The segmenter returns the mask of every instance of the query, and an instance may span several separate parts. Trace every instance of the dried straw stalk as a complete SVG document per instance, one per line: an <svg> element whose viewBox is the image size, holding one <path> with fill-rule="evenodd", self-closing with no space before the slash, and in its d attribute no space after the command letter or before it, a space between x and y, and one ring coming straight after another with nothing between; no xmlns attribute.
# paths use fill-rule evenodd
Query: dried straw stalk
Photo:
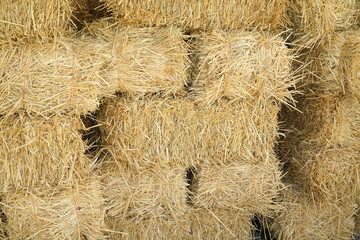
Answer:
<svg viewBox="0 0 360 240"><path fill-rule="evenodd" d="M19 42L37 42L42 43L47 42L51 42L55 39L65 34L69 31L74 4L74 0L64 0L60 1L54 0L33 0L29 1L17 0L2 0L0 7L0 44L6 42L10 42L14 43Z"/></svg>
<svg viewBox="0 0 360 240"><path fill-rule="evenodd" d="M250 32L238 31L226 32L218 30L210 33L203 33L196 36L198 43L198 67L199 71L193 84L192 89L198 97L200 102L210 104L222 98L241 101L246 100L258 100L265 101L272 99L284 103L291 98L291 93L288 89L295 84L295 80L292 76L291 71L291 64L293 57L289 49L285 46L285 42L280 37L258 32Z"/></svg>
<svg viewBox="0 0 360 240"><path fill-rule="evenodd" d="M349 95L342 97L335 95L330 95L326 96L319 94L310 94L300 100L298 107L303 113L302 116L294 112L288 112L288 121L293 121L289 127L293 132L282 145L284 158L288 161L288 170L296 183L303 184L306 190L311 192L314 197L319 197L324 198L330 201L335 201L340 198L355 198L358 196L360 184L359 180L360 160L359 162L360 146L360 100Z"/></svg>
<svg viewBox="0 0 360 240"><path fill-rule="evenodd" d="M162 98L156 97L139 99L128 97L119 97L106 100L100 109L98 117L102 124L101 129L104 144L110 151L118 162L123 162L137 167L167 164L180 164L184 166L192 166L204 163L226 163L241 160L248 163L267 162L272 151L277 135L277 114L279 110L279 104L275 102L266 102L268 103L250 101L246 102L231 102L224 100L210 106L204 107L197 106L191 98Z"/></svg>
<svg viewBox="0 0 360 240"><path fill-rule="evenodd" d="M106 222L109 229L114 233L110 234L110 239L118 239L122 237L133 239L179 239L188 236L190 232L190 222L187 217L189 208L186 202L187 192L187 184L185 168L180 167L158 166L151 168L147 168L137 169L129 167L124 164L116 164L112 161L101 168L103 185L103 194L106 200L105 211L106 209Z"/></svg>
<svg viewBox="0 0 360 240"><path fill-rule="evenodd" d="M77 39L62 39L53 44L34 44L17 46L5 45L1 48L0 67L0 114L9 116L24 110L29 113L34 113L39 115L70 114L82 115L94 110L98 107L102 81L99 74L104 67L104 63L99 52L107 46L89 37L84 37Z"/></svg>
<svg viewBox="0 0 360 240"><path fill-rule="evenodd" d="M142 94L160 92L166 95L180 93L184 91L185 87L188 83L188 70L190 65L188 54L188 47L183 34L180 29L175 27L163 28L139 28L125 27L117 23L113 23L105 19L106 20L93 22L88 28L89 32L93 35L113 45L100 54L105 61L107 67L101 77L106 80L108 85L107 89L109 93L113 93L117 91L135 94Z"/></svg>
<svg viewBox="0 0 360 240"><path fill-rule="evenodd" d="M20 114L20 115L10 117L0 123L0 162L0 192L7 192L23 188L30 189L38 185L55 187L61 185L73 182L89 174L91 161L84 155L85 149L85 144L79 131L83 127L80 119L67 116L58 116L49 119L40 117Z"/></svg>
<svg viewBox="0 0 360 240"><path fill-rule="evenodd" d="M360 90L360 33L357 31L345 31L336 34L331 44L325 47L319 48L312 52L307 51L304 55L302 60L306 66L304 69L307 77L300 88L308 88L318 92L327 93L332 93L351 94L360 97L359 88Z"/></svg>
<svg viewBox="0 0 360 240"><path fill-rule="evenodd" d="M226 1L220 0L212 1L202 0L198 1L190 0L183 1L179 0L164 1L158 0L146 0L140 1L128 0L124 1L112 0L104 0L105 4L120 21L126 24L141 26L165 26L174 25L181 26L185 29L194 28L208 29L214 27L219 27L227 29L240 28L258 28L270 30L277 30L287 24L287 19L285 14L287 1L285 0L266 1L268 0L250 1L243 0L239 1L234 0Z"/></svg>
<svg viewBox="0 0 360 240"><path fill-rule="evenodd" d="M278 239L288 239L292 240L303 239L312 239L316 240L329 239L351 239L354 226L354 216L357 207L353 202L346 200L339 200L335 203L331 203L326 201L314 202L307 193L292 188L288 188L282 197L284 209L280 213L275 219L272 227Z"/></svg>
<svg viewBox="0 0 360 240"><path fill-rule="evenodd" d="M2 203L7 219L6 230L10 239L86 239L92 240L105 239L104 232L104 214L103 207L104 203L101 194L99 181L93 180L85 180L79 185L60 187L53 187L35 186L30 190L20 190L4 196Z"/></svg>
<svg viewBox="0 0 360 240"><path fill-rule="evenodd" d="M357 24L357 19L359 16L359 2L356 0L290 0L288 10L289 18L294 28L295 34L295 43L298 43L304 46L308 46L312 47L318 45L325 45L331 43L336 32L337 31L343 31L349 29Z"/></svg>
<svg viewBox="0 0 360 240"><path fill-rule="evenodd" d="M196 215L192 218L196 227L192 229L200 236L217 236L217 239L229 239L233 238L240 239L247 239L251 234L251 220L255 214L260 214L264 216L269 216L278 211L280 207L275 201L283 185L280 180L281 173L279 169L277 160L272 154L267 163L248 163L239 159L238 161L231 164L201 164L197 169L198 174L196 179L198 186L192 199Z"/></svg>

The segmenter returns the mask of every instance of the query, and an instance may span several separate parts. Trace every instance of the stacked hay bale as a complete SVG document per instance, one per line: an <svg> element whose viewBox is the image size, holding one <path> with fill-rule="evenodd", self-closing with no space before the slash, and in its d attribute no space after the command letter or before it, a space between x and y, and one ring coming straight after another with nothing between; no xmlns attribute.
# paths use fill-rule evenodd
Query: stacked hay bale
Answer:
<svg viewBox="0 0 360 240"><path fill-rule="evenodd" d="M359 44L360 36L358 32L353 30L339 31L350 28L358 11L355 1L327 1L317 5L332 11L317 13L315 6L306 11L314 14L307 20L302 23L295 21L295 23L302 32L294 41L311 47L302 49L302 55L299 59L302 63L304 80L296 87L304 93L296 97L298 112L288 109L282 112L282 116L288 130L287 136L280 145L280 151L287 170L288 181L293 186L282 196L283 202L287 204L286 210L275 218L274 228L280 238L291 239L307 238L316 239L350 239L353 231L357 197L359 190L359 119L359 69ZM307 219L306 228L300 229L298 224ZM301 7L305 7L305 1L297 1ZM317 34L309 29L319 29ZM311 218L316 221L309 223ZM313 215L309 216L310 210Z"/></svg>
<svg viewBox="0 0 360 240"><path fill-rule="evenodd" d="M280 176L279 164L274 154L273 149L277 136L277 115L280 109L280 103L287 103L291 98L291 93L288 89L294 84L294 80L290 75L291 54L280 38L269 33L219 30L198 35L199 49L198 73L191 88L192 93L199 108L211 109L220 106L224 110L231 108L234 112L228 113L224 112L224 121L210 112L206 118L210 119L208 129L214 139L209 144L214 153L208 155L206 161L198 162L195 166L198 172L197 181L198 186L193 198L193 202L196 214L193 221L195 226L193 230L196 237L238 238L245 239L250 237L251 220L254 215L271 216L279 207L274 201L282 187ZM200 151L207 150L201 146Z"/></svg>
<svg viewBox="0 0 360 240"><path fill-rule="evenodd" d="M93 53L85 52L86 39L69 39L72 35L69 26L72 10L72 1L5 1L1 3L0 26L1 30L0 85L0 127L2 134L0 140L0 194L2 209L1 225L5 228L3 235L11 239L25 239L29 238L46 239L102 239L104 214L102 210L103 201L100 192L100 181L93 176L90 166L92 161L85 155L86 145L79 131L84 129L80 116L96 109L101 86L96 78L96 73L101 68L101 64L97 63Z"/></svg>
<svg viewBox="0 0 360 240"><path fill-rule="evenodd" d="M350 29L357 23L359 15L359 2L355 0L316 0L312 1L306 0L290 0L288 4L288 8L287 12L291 23L290 25L293 29L292 39L294 43L309 47L319 46L323 46L331 43L334 38L337 34L336 31L345 31Z"/></svg>
<svg viewBox="0 0 360 240"><path fill-rule="evenodd" d="M188 80L189 56L186 42L176 27L164 28L147 28L148 33L142 28L131 31L110 23L93 23L88 29L95 35L100 36L123 47L119 49L119 55L128 61L117 61L114 69L108 74L113 89L118 91L118 97L107 99L101 107L98 116L104 143L111 153L112 159L107 160L99 171L103 177L104 194L108 200L107 208L107 222L110 228L118 233L111 236L115 239L125 233L130 238L149 236L156 238L180 238L192 236L194 238L223 237L247 238L251 233L251 220L255 213L268 215L279 207L273 201L281 188L279 167L273 152L273 147L277 134L277 115L281 103L291 99L291 92L287 89L294 84L290 74L291 56L282 39L270 34L243 31L225 32L221 30L198 35L199 62L196 81ZM126 189L116 189L119 184L125 185ZM98 24L106 27L98 34L99 28ZM191 179L186 179L186 175L192 175Z"/></svg>
<svg viewBox="0 0 360 240"><path fill-rule="evenodd" d="M148 238L176 238L190 234L190 226L186 218L189 207L186 202L187 193L186 166L178 164L169 157L168 162L160 149L154 152L149 149L161 148L166 150L168 154L172 154L172 148L167 145L162 146L162 138L170 138L169 134L161 136L163 130L171 129L173 125L165 126L160 122L153 122L160 117L160 121L164 121L160 115L162 110L161 102L165 105L172 97L174 106L169 106L178 109L179 104L177 99L184 95L187 82L187 72L189 67L188 50L184 35L177 27L159 28L130 28L104 21L95 22L89 26L90 33L106 41L114 44L114 51L108 55L110 60L107 74L104 78L109 84L103 93L119 95L106 99L102 105L98 114L98 118L105 144L109 149L113 157L104 161L99 170L103 185L103 194L106 200L106 223L111 231L110 238L117 239L125 234L129 239ZM170 110L166 117L173 119L175 115ZM154 124L159 124L157 129ZM119 189L119 185L125 186Z"/></svg>
<svg viewBox="0 0 360 240"><path fill-rule="evenodd" d="M149 0L140 2L132 0L121 1L113 0L104 0L105 4L117 19L125 24L139 26L166 26L175 25L183 28L187 30L219 28L228 29L253 29L258 27L262 29L275 30L285 26L287 22L286 13L287 0L282 0L268 1L264 0L254 1L248 1L244 0L238 1L233 0L229 1L209 1L205 0L195 1L190 0L182 1L174 0L165 2L160 0Z"/></svg>

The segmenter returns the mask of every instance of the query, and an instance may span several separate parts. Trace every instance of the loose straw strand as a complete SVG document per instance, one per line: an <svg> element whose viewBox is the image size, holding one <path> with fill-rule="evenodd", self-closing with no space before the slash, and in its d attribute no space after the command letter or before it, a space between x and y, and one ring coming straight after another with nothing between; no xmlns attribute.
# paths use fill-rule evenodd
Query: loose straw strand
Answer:
<svg viewBox="0 0 360 240"><path fill-rule="evenodd" d="M72 191L74 204L76 215L77 221L77 225L79 236L80 239L80 232L79 223L79 219L78 208L75 196L75 192L73 188Z"/></svg>
<svg viewBox="0 0 360 240"><path fill-rule="evenodd" d="M27 59L25 58L24 73L23 89L22 94L22 105L24 109L25 105L24 107L25 103L24 105L25 92L26 82L27 66Z"/></svg>
<svg viewBox="0 0 360 240"><path fill-rule="evenodd" d="M115 42L115 57L116 63L117 75L118 89L120 88L120 75L119 73L120 69L119 65L118 56L117 44Z"/></svg>
<svg viewBox="0 0 360 240"><path fill-rule="evenodd" d="M72 69L72 76L71 81L70 96L70 105L72 105L73 88L74 77L75 71L75 55L73 52L73 56Z"/></svg>
<svg viewBox="0 0 360 240"><path fill-rule="evenodd" d="M31 198L32 204L34 215L36 225L37 237L39 240L39 234L38 221L37 217L36 212L34 201L32 195Z"/></svg>

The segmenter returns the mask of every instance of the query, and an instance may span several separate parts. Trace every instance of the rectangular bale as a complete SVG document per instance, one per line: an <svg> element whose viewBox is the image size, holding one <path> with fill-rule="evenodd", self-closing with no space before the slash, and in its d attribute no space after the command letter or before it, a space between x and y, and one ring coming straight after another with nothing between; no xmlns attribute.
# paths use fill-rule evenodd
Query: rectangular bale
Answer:
<svg viewBox="0 0 360 240"><path fill-rule="evenodd" d="M185 36L179 28L173 26L160 28L159 27L147 28L128 27L106 20L104 20L95 21L89 26L89 30L92 35L106 42L105 44L110 45L99 54L106 64L106 71L102 72L101 77L106 81L107 85L104 89L105 93L124 92L134 94L146 94L160 92L166 95L171 95L185 92L185 87L189 81L189 69L190 65L188 45Z"/></svg>
<svg viewBox="0 0 360 240"><path fill-rule="evenodd" d="M96 110L99 104L102 80L99 74L104 68L104 63L99 54L106 46L92 38L83 36L83 37L71 39L63 38L59 39L56 43L48 44L29 44L13 46L11 44L3 45L0 51L0 114L8 116L23 111L34 114L49 116L54 114L83 115Z"/></svg>
<svg viewBox="0 0 360 240"><path fill-rule="evenodd" d="M284 208L275 218L272 227L276 237L279 239L288 239L290 240L305 239L323 240L328 239L352 239L352 232L355 225L354 217L357 207L352 201L341 199L334 203L323 201L318 202L313 200L311 196L307 193L292 187L289 187L283 194L281 198L283 203Z"/></svg>
<svg viewBox="0 0 360 240"><path fill-rule="evenodd" d="M192 217L192 221L193 225L192 230L196 239L212 238L215 239L250 239L252 226L251 221L255 214L269 217L279 210L281 206L275 201L284 185L280 181L282 173L279 168L277 161L273 155L268 163L248 163L240 159L232 164L202 164L197 167L195 179L197 187L194 190L192 201L194 209Z"/></svg>
<svg viewBox="0 0 360 240"><path fill-rule="evenodd" d="M187 217L189 210L187 203L188 192L186 174L185 168L180 167L158 166L150 168L132 168L123 164L116 164L112 160L100 168L103 185L103 195L105 199L106 222L107 226L110 230L110 238L113 239L125 238L130 239L178 239L187 238L190 233L190 222Z"/></svg>
<svg viewBox="0 0 360 240"><path fill-rule="evenodd" d="M72 14L74 7L74 0L64 0L60 1L56 0L7 0L2 0L0 7L0 44L7 42L17 43L20 42L30 42L32 43L39 42L43 43L48 42L52 42L54 39L63 35L70 29Z"/></svg>
<svg viewBox="0 0 360 240"><path fill-rule="evenodd" d="M86 144L82 141L82 136L79 132L83 127L81 120L77 118L66 116L57 116L53 118L44 118L37 116L33 116L20 114L16 116L11 116L4 121L0 121L0 161L0 193L4 193L23 188L30 189L36 185L57 186L66 183L73 183L89 174L91 161L85 155Z"/></svg>
<svg viewBox="0 0 360 240"><path fill-rule="evenodd" d="M355 0L290 0L288 6L287 10L292 27L293 26L295 34L293 34L293 42L307 47L311 47L331 44L332 41L337 31L344 31L356 27L358 20L360 3Z"/></svg>
<svg viewBox="0 0 360 240"><path fill-rule="evenodd" d="M168 98L150 97L139 99L123 96L106 100L100 109L98 117L101 124L100 128L104 145L108 148L117 161L126 163L135 166L149 166L161 164L180 164L184 166L193 166L204 163L227 163L241 160L248 163L267 162L272 152L277 135L277 116L280 106L275 102L264 103L251 101L247 102L236 102L222 101L210 106L202 107L197 106L192 98Z"/></svg>
<svg viewBox="0 0 360 240"><path fill-rule="evenodd" d="M213 27L219 27L227 29L238 28L257 28L269 30L278 30L287 23L286 12L287 1L283 0L267 1L268 0L249 1L243 0L239 1L235 0L226 1L220 0L215 0L211 1L205 0L188 0L184 1L178 0L165 1L159 0L145 0L141 1L129 0L122 1L114 0L104 0L105 4L115 17L125 24L145 26L164 26L175 25L183 27L185 29L209 29Z"/></svg>
<svg viewBox="0 0 360 240"><path fill-rule="evenodd" d="M215 30L209 33L205 32L194 36L195 40L197 60L195 77L191 89L197 97L200 102L210 104L220 99L225 98L238 101L259 100L265 101L271 99L284 103L291 98L291 91L288 89L295 84L296 80L292 75L291 66L293 55L289 49L285 46L285 41L278 36L260 32L232 31Z"/></svg>
<svg viewBox="0 0 360 240"><path fill-rule="evenodd" d="M95 179L88 180L84 180L79 184L69 185L61 187L51 187L43 185L34 186L30 189L20 189L10 194L4 194L2 203L7 220L5 227L9 240L22 239L75 239L79 240L84 239L106 239L103 231L105 230L104 219L103 200L100 189L100 182Z"/></svg>
<svg viewBox="0 0 360 240"><path fill-rule="evenodd" d="M300 60L305 67L302 68L305 76L304 80L300 86L302 91L308 89L326 94L330 93L349 94L360 97L359 88L360 90L360 71L359 67L360 63L360 33L357 31L346 31L342 32L336 33L333 40L329 45L317 48L316 50L303 50L303 55Z"/></svg>

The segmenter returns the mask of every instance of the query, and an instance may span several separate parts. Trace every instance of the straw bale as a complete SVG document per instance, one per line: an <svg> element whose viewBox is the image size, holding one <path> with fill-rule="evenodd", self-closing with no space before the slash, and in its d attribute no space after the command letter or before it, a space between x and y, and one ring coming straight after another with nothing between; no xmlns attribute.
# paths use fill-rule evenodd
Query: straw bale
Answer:
<svg viewBox="0 0 360 240"><path fill-rule="evenodd" d="M255 213L265 216L269 216L280 209L275 200L283 185L280 180L281 173L279 169L277 161L273 155L268 163L264 163L250 164L240 160L231 164L201 164L198 168L197 173L198 187L192 200L196 215L192 218L193 222L193 232L200 237L209 236L217 236L213 239L248 239L251 234L251 221Z"/></svg>
<svg viewBox="0 0 360 240"><path fill-rule="evenodd" d="M109 43L113 46L101 54L102 58L106 59L107 68L102 77L107 81L110 93L117 91L135 94L142 94L160 92L167 94L175 94L184 91L188 81L188 71L190 64L188 55L188 47L185 41L185 37L179 28L174 27L162 28L141 28L125 27L117 23L106 20L95 21L88 27L88 31L93 35Z"/></svg>
<svg viewBox="0 0 360 240"><path fill-rule="evenodd" d="M284 158L288 161L288 171L294 179L294 181L304 185L305 189L309 190L314 197L318 197L325 198L333 201L340 198L354 198L358 196L360 186L359 177L360 163L359 158L360 150L360 100L350 95L344 97L337 95L323 95L314 93L300 99L298 107L303 113L299 117L299 113L291 112L286 113L292 122L289 128L293 131L282 145Z"/></svg>
<svg viewBox="0 0 360 240"><path fill-rule="evenodd" d="M100 186L99 182L94 179L85 180L79 185L52 188L41 186L36 186L29 190L24 189L5 195L2 203L8 220L6 227L9 239L91 239L96 240L105 238L103 231L105 227L104 220L103 200L101 196Z"/></svg>
<svg viewBox="0 0 360 240"><path fill-rule="evenodd" d="M195 208L202 208L210 210L215 209L228 211L232 210L235 215L240 211L248 212L252 213L252 217L256 213L265 216L269 216L273 210L277 210L279 206L274 203L274 199L278 196L279 191L282 186L280 179L281 174L278 163L273 154L266 164L265 162L254 164L250 164L240 160L231 164L203 164L199 166L199 173L197 177L198 183L198 188L195 196L193 200ZM228 218L233 219L230 214Z"/></svg>
<svg viewBox="0 0 360 240"><path fill-rule="evenodd" d="M54 0L2 0L0 6L0 43L9 42L51 42L56 38L63 35L68 31L71 24L71 20L74 0L64 0L60 1Z"/></svg>
<svg viewBox="0 0 360 240"><path fill-rule="evenodd" d="M223 239L230 239L247 240L252 239L251 236L252 225L251 220L253 216L249 212L243 211L238 211L235 213L232 211L218 210L216 209L212 210L202 209L194 211L192 218L192 239L200 240L205 239L214 239L218 240Z"/></svg>
<svg viewBox="0 0 360 240"><path fill-rule="evenodd" d="M200 163L209 162L232 162L240 159L249 163L267 161L277 136L277 114L279 110L279 104L275 102L264 103L251 101L247 102L231 102L224 100L210 106L200 107L195 104L192 98L160 98L156 96L138 99L126 96L107 99L101 107L98 116L103 142L118 162L125 162L134 166L150 166L160 164L181 164L185 166L193 166Z"/></svg>
<svg viewBox="0 0 360 240"><path fill-rule="evenodd" d="M307 76L302 86L318 92L327 93L332 93L351 94L360 97L359 88L360 90L360 33L357 31L345 31L336 34L332 42L328 46L320 48L305 55L304 59L302 60L307 67L305 69Z"/></svg>
<svg viewBox="0 0 360 240"><path fill-rule="evenodd" d="M17 46L5 45L1 48L0 67L0 114L5 115L11 115L19 112L23 110L30 113L35 113L39 115L70 114L84 115L91 111L95 111L98 107L102 81L99 74L104 68L99 52L105 47L99 42L89 37L84 36L73 39L68 39L64 38L53 44L33 44Z"/></svg>
<svg viewBox="0 0 360 240"><path fill-rule="evenodd" d="M336 203L324 201L316 202L306 193L298 190L291 187L283 194L282 198L284 209L276 217L272 227L278 239L312 239L317 240L326 239L351 239L354 225L354 215L356 212L356 206L353 202L346 200L338 200Z"/></svg>
<svg viewBox="0 0 360 240"><path fill-rule="evenodd" d="M336 32L337 31L342 31L350 29L352 27L356 26L359 15L359 2L355 0L291 0L288 5L288 10L289 18L292 23L294 29L295 43L299 43L304 46L308 46L312 47L318 45L325 45L331 43Z"/></svg>
<svg viewBox="0 0 360 240"><path fill-rule="evenodd" d="M222 98L226 98L234 100L246 100L259 99L263 100L274 99L280 102L285 102L291 98L291 92L287 89L295 84L295 79L291 73L291 63L293 59L292 53L285 45L285 41L278 36L274 36L267 33L238 31L225 32L220 30L209 33L198 34L197 39L199 47L198 54L198 73L192 87L201 102L208 103L212 103Z"/></svg>
<svg viewBox="0 0 360 240"><path fill-rule="evenodd" d="M83 128L82 123L80 119L67 116L57 116L53 118L44 118L37 116L21 115L10 117L0 123L0 162L0 192L6 192L24 187L25 188L31 188L37 185L50 186L54 186L72 182L87 175L90 170L90 161L84 154L86 147L79 130Z"/></svg>
<svg viewBox="0 0 360 240"><path fill-rule="evenodd" d="M238 28L258 28L270 30L277 30L285 25L287 21L285 12L287 4L287 0L277 0L273 1L261 0L256 1L238 0L223 1L223 0L210 1L206 0L185 0L187 1L177 0L166 1L158 0L146 0L140 1L128 0L124 1L112 0L104 0L105 4L120 21L126 24L141 26L165 26L174 25L181 26L186 29L195 28L207 29L214 27L219 27L227 29Z"/></svg>
<svg viewBox="0 0 360 240"><path fill-rule="evenodd" d="M106 200L106 222L112 234L110 234L111 239L118 239L122 237L129 239L179 239L188 236L190 232L190 222L187 218L189 207L186 202L187 200L187 184L185 168L164 165L160 165L150 168L132 168L123 164L117 164L113 161L101 168L103 183L103 194Z"/></svg>

